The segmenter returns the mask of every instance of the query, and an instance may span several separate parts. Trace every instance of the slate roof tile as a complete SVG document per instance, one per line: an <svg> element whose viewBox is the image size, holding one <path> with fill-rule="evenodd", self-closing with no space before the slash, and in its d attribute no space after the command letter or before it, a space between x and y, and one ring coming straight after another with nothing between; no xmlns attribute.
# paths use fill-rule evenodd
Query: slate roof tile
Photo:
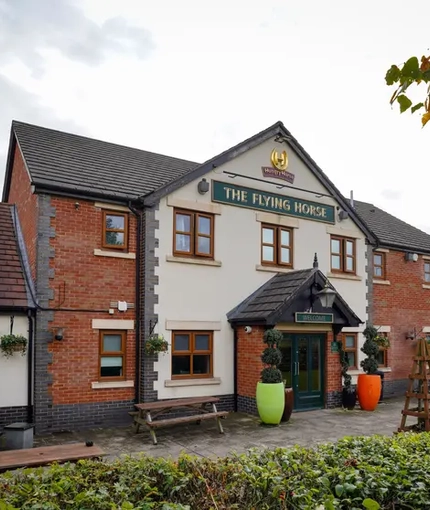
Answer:
<svg viewBox="0 0 430 510"><path fill-rule="evenodd" d="M119 145L20 122L13 121L12 128L18 140L33 183L41 185L45 184L56 185L67 191L86 193L96 193L104 196L121 199L127 198L132 199L149 193L180 177L198 166L198 163Z"/></svg>
<svg viewBox="0 0 430 510"><path fill-rule="evenodd" d="M379 240L382 245L412 250L420 252L430 253L430 235L388 213L372 204L359 201L354 201L354 206L356 211L369 228Z"/></svg>
<svg viewBox="0 0 430 510"><path fill-rule="evenodd" d="M24 275L20 260L18 249L18 245L12 217L12 206L5 203L0 203L0 307L28 307L28 301Z"/></svg>

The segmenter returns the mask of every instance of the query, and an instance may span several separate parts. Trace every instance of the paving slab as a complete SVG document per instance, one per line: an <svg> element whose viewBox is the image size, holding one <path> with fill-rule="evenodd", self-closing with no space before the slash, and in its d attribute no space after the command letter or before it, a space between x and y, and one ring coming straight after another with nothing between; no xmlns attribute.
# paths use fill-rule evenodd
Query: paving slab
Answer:
<svg viewBox="0 0 430 510"><path fill-rule="evenodd" d="M34 437L35 446L66 444L71 442L91 440L105 451L110 459L125 455L139 455L143 454L156 457L177 458L181 452L209 458L229 455L232 451L242 453L251 448L306 446L312 446L320 443L335 441L346 436L371 435L375 434L391 435L398 429L405 398L387 399L380 403L374 412L361 411L358 407L351 412L338 408L293 413L289 422L274 426L263 426L258 417L239 413L232 413L222 422L225 434L219 434L215 422L211 420L199 424L183 424L157 430L158 445L153 445L149 432L143 428L135 435L131 422L129 427L100 428L39 436Z"/></svg>

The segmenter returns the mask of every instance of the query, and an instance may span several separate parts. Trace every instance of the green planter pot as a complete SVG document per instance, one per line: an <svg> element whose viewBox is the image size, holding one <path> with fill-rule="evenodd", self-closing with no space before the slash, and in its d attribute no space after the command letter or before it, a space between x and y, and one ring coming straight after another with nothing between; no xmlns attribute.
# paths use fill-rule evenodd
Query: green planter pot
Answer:
<svg viewBox="0 0 430 510"><path fill-rule="evenodd" d="M285 403L285 389L283 383L268 384L266 383L258 382L256 393L256 402L259 415L263 423L277 425L280 423L283 414Z"/></svg>

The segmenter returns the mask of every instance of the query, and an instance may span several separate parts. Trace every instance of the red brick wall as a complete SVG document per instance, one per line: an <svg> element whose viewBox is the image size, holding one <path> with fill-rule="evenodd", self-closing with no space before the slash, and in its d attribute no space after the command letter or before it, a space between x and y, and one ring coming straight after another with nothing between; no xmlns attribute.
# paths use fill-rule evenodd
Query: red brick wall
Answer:
<svg viewBox="0 0 430 510"><path fill-rule="evenodd" d="M325 377L325 389L326 393L330 393L336 391L341 391L342 387L341 369L340 362L340 357L339 353L331 353L331 343L334 338L333 333L329 332L331 333L327 333L326 348L326 353L325 360L326 358Z"/></svg>
<svg viewBox="0 0 430 510"><path fill-rule="evenodd" d="M255 397L257 384L260 379L260 374L264 366L261 361L261 355L265 345L263 341L264 328L259 326L253 326L251 333L247 334L242 327L237 328L238 341L237 348L237 391L239 396Z"/></svg>
<svg viewBox="0 0 430 510"><path fill-rule="evenodd" d="M94 256L94 249L101 249L102 210L95 207L93 202L66 198L52 197L51 203L56 211L55 218L51 218L51 225L55 231L55 237L50 240L51 247L55 249L55 256L51 261L55 276L51 281L51 287L54 292L54 298L50 303L50 307L108 310L110 301L125 301L135 304L135 276L136 260L128 259ZM135 319L135 309L120 313L116 308L114 314L90 312L55 312L52 327L65 327L64 340L60 342L53 342L50 346L53 356L51 371L53 375L52 394L54 404L97 402L116 400L125 400L134 398L134 388L92 389L91 382L98 381L99 365L99 331L92 328L92 319ZM136 381L135 372L135 331L127 331L126 365L126 379ZM136 252L136 218L130 213L129 226L129 252ZM75 202L79 202L79 208L75 207Z"/></svg>
<svg viewBox="0 0 430 510"><path fill-rule="evenodd" d="M38 205L37 196L31 193L31 185L29 176L25 166L21 152L18 146L16 146L14 154L11 183L8 202L17 205L17 210L19 219L25 242L33 279L35 279L36 273L36 254Z"/></svg>
<svg viewBox="0 0 430 510"><path fill-rule="evenodd" d="M391 346L387 353L388 359L388 366L392 369L391 373L385 373L385 380L398 380L407 378L412 366L412 360L416 347L416 341L406 340L406 333L416 328L418 334L424 326L430 326L430 289L423 288L424 280L424 261L421 256L417 262L406 262L404 252L389 251L386 255L386 279L391 285L384 285L378 284L374 280L374 325L391 326L390 340Z"/></svg>

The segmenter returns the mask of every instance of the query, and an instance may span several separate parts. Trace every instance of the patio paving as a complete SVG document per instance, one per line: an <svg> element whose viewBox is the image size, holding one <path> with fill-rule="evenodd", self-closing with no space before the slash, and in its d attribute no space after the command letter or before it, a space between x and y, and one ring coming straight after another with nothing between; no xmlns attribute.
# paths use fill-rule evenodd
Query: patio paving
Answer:
<svg viewBox="0 0 430 510"><path fill-rule="evenodd" d="M289 422L272 427L262 425L257 417L233 412L223 421L224 435L219 435L214 419L199 424L176 425L157 430L158 445L153 445L149 432L142 427L138 435L134 433L132 426L124 427L67 432L35 437L34 446L62 444L79 441L91 440L105 451L111 459L125 454L132 455L143 453L156 457L177 457L181 452L210 458L229 455L232 451L241 453L252 447L290 447L295 445L310 446L320 443L335 441L345 436L370 435L376 434L392 435L399 427L404 401L404 397L382 401L374 412L361 411L358 407L352 411L347 411L340 408L293 413Z"/></svg>

